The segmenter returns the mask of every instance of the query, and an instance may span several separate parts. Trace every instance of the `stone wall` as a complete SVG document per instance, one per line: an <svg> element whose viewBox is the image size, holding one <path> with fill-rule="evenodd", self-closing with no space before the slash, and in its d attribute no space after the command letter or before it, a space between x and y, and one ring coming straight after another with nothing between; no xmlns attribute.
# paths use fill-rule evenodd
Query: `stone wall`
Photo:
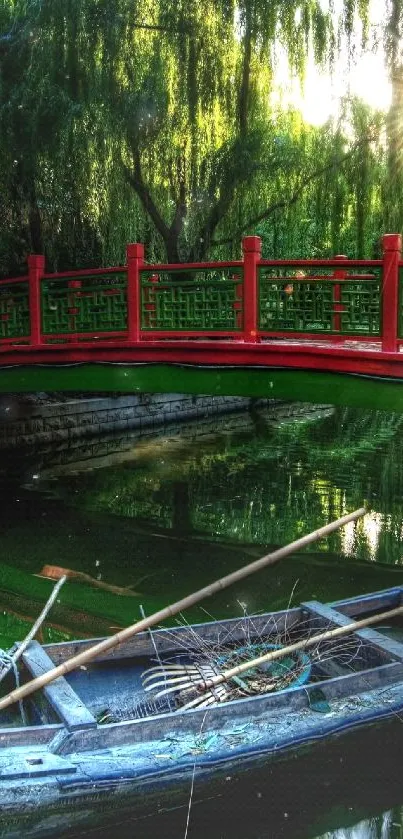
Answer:
<svg viewBox="0 0 403 839"><path fill-rule="evenodd" d="M30 447L41 444L54 443L110 432L123 432L129 429L161 426L173 422L201 417L205 418L223 413L247 410L258 401L242 397L194 396L175 394L142 394L136 395L112 397L84 398L48 403L44 402L27 404L20 414L7 420L7 415L3 411L0 420L0 449ZM259 404L266 404L268 400L259 400Z"/></svg>
<svg viewBox="0 0 403 839"><path fill-rule="evenodd" d="M329 406L314 406L310 404L277 402L273 400L255 411L232 412L223 419L217 414L188 421L172 422L166 428L149 426L120 432L107 432L101 435L81 437L64 442L35 445L35 465L33 469L44 477L97 468L102 468L133 460L133 452L137 445L149 440L153 444L155 440L167 443L180 442L182 446L198 444L205 445L205 441L214 439L217 435L246 434L249 438L256 431L257 425L274 426L281 423L299 420L315 422L334 413L334 408ZM15 451L11 456L15 459ZM33 480L29 477L28 482Z"/></svg>

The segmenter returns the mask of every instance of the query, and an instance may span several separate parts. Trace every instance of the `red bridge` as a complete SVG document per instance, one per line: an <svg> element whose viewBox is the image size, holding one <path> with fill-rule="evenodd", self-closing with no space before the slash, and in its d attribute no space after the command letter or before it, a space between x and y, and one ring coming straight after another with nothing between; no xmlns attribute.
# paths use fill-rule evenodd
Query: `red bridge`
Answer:
<svg viewBox="0 0 403 839"><path fill-rule="evenodd" d="M303 398L315 401L340 401L348 389L353 398L358 386L371 383L373 398L380 407L396 407L403 398L403 323L401 237L397 234L384 235L382 260L351 260L342 256L329 260L262 260L260 238L252 236L243 239L243 261L184 264L150 265L144 262L144 247L139 244L128 245L126 266L52 274L44 272L44 256L29 256L27 276L0 280L0 391L59 390L171 391Z"/></svg>

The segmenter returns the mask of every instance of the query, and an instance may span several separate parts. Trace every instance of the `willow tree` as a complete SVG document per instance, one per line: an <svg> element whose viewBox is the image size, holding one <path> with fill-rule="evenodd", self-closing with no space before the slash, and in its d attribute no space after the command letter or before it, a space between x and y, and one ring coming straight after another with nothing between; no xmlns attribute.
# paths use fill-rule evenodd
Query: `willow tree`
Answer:
<svg viewBox="0 0 403 839"><path fill-rule="evenodd" d="M248 232L256 218L270 218L273 198L261 185L279 183L284 207L295 204L307 185L318 176L315 155L307 162L305 134L292 124L279 126L270 105L277 52L285 50L291 71L302 76L309 51L323 64L331 61L341 29L351 36L357 12L365 23L367 0L345 0L341 22L336 21L319 0L149 0L146 4L129 0L46 0L3 0L2 19L4 35L0 42L2 136L11 151L0 162L8 188L18 194L17 209L23 205L28 213L31 243L53 254L65 239L66 260L71 259L71 242L82 241L83 249L110 259L127 238L146 240L153 255L177 261L202 259L209 253L214 242L229 238L229 231ZM345 146L337 156L332 149L320 170L333 172L346 158Z"/></svg>
<svg viewBox="0 0 403 839"><path fill-rule="evenodd" d="M388 0L384 37L386 65L392 87L392 101L387 117L387 171L384 186L384 196L383 200L385 225L389 230L403 231L403 149L402 138L403 116L403 0Z"/></svg>

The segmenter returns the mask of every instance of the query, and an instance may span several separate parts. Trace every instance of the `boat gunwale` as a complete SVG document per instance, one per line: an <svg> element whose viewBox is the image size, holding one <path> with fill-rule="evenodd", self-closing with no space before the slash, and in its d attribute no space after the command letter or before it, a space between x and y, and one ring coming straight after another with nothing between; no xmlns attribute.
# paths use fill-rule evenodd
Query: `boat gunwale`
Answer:
<svg viewBox="0 0 403 839"><path fill-rule="evenodd" d="M388 606L398 606L403 598L403 586L396 586L383 590L351 598L344 598L327 604L345 615L352 617ZM174 638L189 635L190 629L197 632L203 640L214 634L216 629L230 629L245 620L244 615L239 617L166 628L159 627L152 630L153 639L161 643L161 648L157 651L164 653L176 649ZM156 654L148 631L143 631L117 647L102 654L95 660L100 663L106 661L152 654ZM105 638L103 636L95 638L45 644L43 648L56 665L61 663L70 656L84 651ZM288 624L289 617L296 623L302 619L304 605L276 611L247 615L246 620L253 622L257 626L265 621L271 620L275 624L277 618L280 626L283 620L289 630L293 624ZM231 635L234 640L240 639L243 633L241 628L237 638L236 632Z"/></svg>
<svg viewBox="0 0 403 839"><path fill-rule="evenodd" d="M255 631L257 636L260 628L264 628L268 636L274 631L282 632L291 629L302 620L302 610L300 606L289 609L246 616L241 616L234 618L166 628L160 627L152 630L153 639L157 646L158 652L165 654L177 650L176 638L181 641L185 638L192 639L192 633L196 632L201 640L217 639L217 632L231 630L231 642L244 639L245 633L245 620L253 623L251 634ZM142 631L129 640L102 654L96 658L96 662L100 663L122 659L155 655L155 648L151 639L149 631ZM95 638L64 642L60 642L43 645L44 649L55 664L60 664L72 655L83 652L105 638ZM239 624L239 632L235 631Z"/></svg>

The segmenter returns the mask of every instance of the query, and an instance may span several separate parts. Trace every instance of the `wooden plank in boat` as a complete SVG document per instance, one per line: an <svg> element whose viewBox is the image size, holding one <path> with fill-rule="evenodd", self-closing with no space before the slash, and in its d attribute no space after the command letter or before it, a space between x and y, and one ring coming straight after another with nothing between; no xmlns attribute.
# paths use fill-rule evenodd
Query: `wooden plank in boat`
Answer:
<svg viewBox="0 0 403 839"><path fill-rule="evenodd" d="M394 608L403 601L403 587L395 587L381 592L338 601L334 605L343 614L353 616L385 608ZM250 625L257 634L263 631L267 636L276 631L280 634L285 628L290 629L302 619L302 613L300 608L293 609L249 617ZM155 652L148 632L142 632L117 648L102 655L97 659L97 662L141 656L154 656ZM232 641L239 641L244 637L245 617L194 625L192 628L202 640L216 639L220 633L230 632ZM153 636L160 654L174 651L180 642L191 646L192 632L186 625L169 629L153 629ZM89 648L97 639L84 640L65 643L49 644L45 648L55 664L60 664L72 656Z"/></svg>
<svg viewBox="0 0 403 839"><path fill-rule="evenodd" d="M96 720L64 677L60 677L44 688L44 692L51 705L65 725L71 731L83 728L93 728L97 726ZM34 678L54 668L53 662L38 642L31 641L22 657L24 663Z"/></svg>
<svg viewBox="0 0 403 839"><path fill-rule="evenodd" d="M11 728L3 727L0 728L0 749L17 746L29 746L48 745L55 737L59 733L66 730L63 724L53 724L55 725L29 726L19 728L15 727Z"/></svg>
<svg viewBox="0 0 403 839"><path fill-rule="evenodd" d="M22 754L20 752L12 754L9 752L5 755L0 755L0 779L3 783L5 780L32 779L43 776L75 775L77 772L77 767L64 758L49 751L35 749Z"/></svg>
<svg viewBox="0 0 403 839"><path fill-rule="evenodd" d="M368 643L379 652L385 654L390 658L403 662L403 644L394 639L382 635L374 629L368 627L355 631L354 635L358 638ZM345 615L333 608L317 601L312 601L301 604L304 609L314 616L318 616L328 623L337 626L345 626L351 623L351 618Z"/></svg>
<svg viewBox="0 0 403 839"><path fill-rule="evenodd" d="M350 598L337 601L331 604L331 607L345 615L354 617L363 614L371 614L371 612L382 611L389 609L396 608L402 604L403 594L403 587L394 587L376 593L365 595L355 598Z"/></svg>

